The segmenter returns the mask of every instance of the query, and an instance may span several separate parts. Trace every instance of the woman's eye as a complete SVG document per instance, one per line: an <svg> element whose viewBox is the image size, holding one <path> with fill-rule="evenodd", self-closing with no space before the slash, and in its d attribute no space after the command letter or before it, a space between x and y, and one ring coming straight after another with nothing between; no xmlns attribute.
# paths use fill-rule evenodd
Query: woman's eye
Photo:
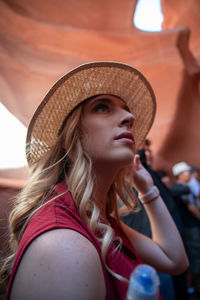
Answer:
<svg viewBox="0 0 200 300"><path fill-rule="evenodd" d="M105 112L109 111L109 109L108 105L104 104L97 104L99 105L95 106L94 111L97 112Z"/></svg>

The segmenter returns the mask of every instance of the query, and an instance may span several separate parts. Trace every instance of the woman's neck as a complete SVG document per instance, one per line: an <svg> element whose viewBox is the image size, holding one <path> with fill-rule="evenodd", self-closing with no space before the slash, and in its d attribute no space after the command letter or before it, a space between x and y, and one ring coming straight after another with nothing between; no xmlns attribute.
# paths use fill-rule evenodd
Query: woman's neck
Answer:
<svg viewBox="0 0 200 300"><path fill-rule="evenodd" d="M106 220L107 219L106 208L108 196L109 191L111 186L114 181L116 175L113 171L113 173L104 171L105 172L95 172L95 191L94 189L95 198L94 200L98 206L100 210L100 216L104 219Z"/></svg>

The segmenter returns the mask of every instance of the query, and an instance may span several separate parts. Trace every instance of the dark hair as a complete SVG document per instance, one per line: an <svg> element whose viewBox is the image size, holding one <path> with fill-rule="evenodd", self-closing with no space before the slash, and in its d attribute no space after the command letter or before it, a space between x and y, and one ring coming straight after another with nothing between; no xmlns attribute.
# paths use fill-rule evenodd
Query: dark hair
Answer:
<svg viewBox="0 0 200 300"><path fill-rule="evenodd" d="M143 149L141 149L137 151L137 153L140 157L140 160L142 164L144 167L148 165L147 164L145 152L147 150Z"/></svg>
<svg viewBox="0 0 200 300"><path fill-rule="evenodd" d="M148 140L147 137L144 142L145 145L147 146L151 146L151 142L149 138Z"/></svg>
<svg viewBox="0 0 200 300"><path fill-rule="evenodd" d="M161 179L166 176L168 176L168 173L166 171L162 170L160 170L156 171L156 172L160 179Z"/></svg>
<svg viewBox="0 0 200 300"><path fill-rule="evenodd" d="M191 174L193 174L195 172L199 172L199 169L197 167L193 166L191 166L190 173Z"/></svg>

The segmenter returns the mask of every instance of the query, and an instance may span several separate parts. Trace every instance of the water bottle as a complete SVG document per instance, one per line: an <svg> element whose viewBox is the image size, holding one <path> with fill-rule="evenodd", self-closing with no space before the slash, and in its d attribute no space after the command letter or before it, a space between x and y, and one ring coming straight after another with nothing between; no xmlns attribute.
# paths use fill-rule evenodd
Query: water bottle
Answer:
<svg viewBox="0 0 200 300"><path fill-rule="evenodd" d="M156 300L158 299L159 289L159 278L156 271L153 267L150 266L145 264L141 264L136 267L132 273L130 277L128 290L126 298L126 300Z"/></svg>

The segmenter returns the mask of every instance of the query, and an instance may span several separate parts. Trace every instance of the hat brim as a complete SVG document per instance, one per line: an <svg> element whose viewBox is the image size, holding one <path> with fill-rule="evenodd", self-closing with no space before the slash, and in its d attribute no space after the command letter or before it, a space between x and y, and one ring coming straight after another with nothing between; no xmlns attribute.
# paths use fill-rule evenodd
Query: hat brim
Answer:
<svg viewBox="0 0 200 300"><path fill-rule="evenodd" d="M85 100L95 95L106 94L114 95L121 98L129 108L131 113L135 116L134 129L134 136L137 149L144 140L152 125L155 116L156 106L155 96L152 87L144 76L136 69L128 65L115 62L95 62L82 65L69 72L56 82L47 94L37 109L33 116L28 129L26 144L26 155L29 166L37 161L55 144L57 137L65 119L74 109L78 105Z"/></svg>

